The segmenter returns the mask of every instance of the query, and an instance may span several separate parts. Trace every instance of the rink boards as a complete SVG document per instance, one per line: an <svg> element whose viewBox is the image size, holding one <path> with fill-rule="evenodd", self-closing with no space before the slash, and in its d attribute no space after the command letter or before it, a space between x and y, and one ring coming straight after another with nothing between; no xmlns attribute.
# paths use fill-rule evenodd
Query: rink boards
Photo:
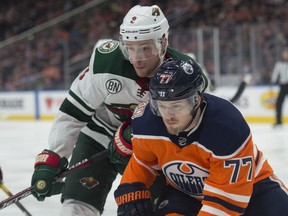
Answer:
<svg viewBox="0 0 288 216"><path fill-rule="evenodd" d="M53 120L58 109L67 94L67 91L25 91L21 92L0 92L0 120L37 120L35 119L44 120ZM275 103L278 92L278 87L260 86L248 86L245 90L235 105L242 113L248 122L255 123L273 123L275 114ZM227 99L232 98L237 90L235 87L221 87L210 93ZM288 123L288 99L286 99L283 106L284 123Z"/></svg>

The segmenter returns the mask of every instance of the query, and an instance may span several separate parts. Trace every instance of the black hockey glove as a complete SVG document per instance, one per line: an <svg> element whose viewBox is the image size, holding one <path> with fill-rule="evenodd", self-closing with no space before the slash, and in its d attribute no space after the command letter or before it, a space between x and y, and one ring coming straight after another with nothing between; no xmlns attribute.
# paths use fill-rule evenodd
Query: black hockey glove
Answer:
<svg viewBox="0 0 288 216"><path fill-rule="evenodd" d="M65 170L68 164L68 160L64 157L61 158L58 154L52 151L48 150L44 150L43 152L37 155L35 164L34 169L34 171L31 182L31 185L35 187L32 193L37 200L40 201L44 201L45 197L47 197L58 194L62 193L62 190L64 186L64 182L56 182L52 184L54 178L57 173L61 171Z"/></svg>
<svg viewBox="0 0 288 216"><path fill-rule="evenodd" d="M121 124L117 130L114 136L114 139L110 142L109 147L110 155L109 155L111 162L115 164L117 168L119 173L122 174L133 152L132 149L131 139L132 135L131 128L131 124L130 120L128 120Z"/></svg>
<svg viewBox="0 0 288 216"><path fill-rule="evenodd" d="M147 190L144 184L140 182L134 182L136 183L127 184L129 183L124 184L120 184L114 194L115 199L118 206L117 212L117 216L152 216L153 214L153 208L151 200L151 195L149 190Z"/></svg>

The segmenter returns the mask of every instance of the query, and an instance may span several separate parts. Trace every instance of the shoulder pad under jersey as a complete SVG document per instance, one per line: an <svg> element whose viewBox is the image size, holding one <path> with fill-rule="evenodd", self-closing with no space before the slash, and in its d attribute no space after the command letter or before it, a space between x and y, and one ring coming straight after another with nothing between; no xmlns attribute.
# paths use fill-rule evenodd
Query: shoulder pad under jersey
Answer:
<svg viewBox="0 0 288 216"><path fill-rule="evenodd" d="M188 55L184 53L180 52L177 50L169 46L167 48L166 56L165 54L165 59L172 58L178 60L191 60L192 58ZM202 73L204 80L205 86L203 92L205 91L205 90L208 86L209 82L207 77L204 73L204 72ZM193 60L196 62L196 61L194 58ZM202 68L201 64L200 67Z"/></svg>
<svg viewBox="0 0 288 216"><path fill-rule="evenodd" d="M119 41L114 40L110 40L110 41L105 42L97 47L95 49L95 53L93 61L93 72L94 74L105 73L109 73L127 77L133 79L137 79L137 76L135 70L133 66L128 60L124 59L124 58L121 51L119 47Z"/></svg>
<svg viewBox="0 0 288 216"><path fill-rule="evenodd" d="M131 119L132 119L133 134L137 134L153 136L168 136L168 134L164 124L161 117L157 116L153 114L150 108L149 101L146 101L139 104L138 105L135 109L133 115Z"/></svg>
<svg viewBox="0 0 288 216"><path fill-rule="evenodd" d="M190 56L179 51L174 48L173 49L170 45L169 47L168 45L167 50L165 57L166 59L171 58L175 59L176 60L188 60L193 59Z"/></svg>
<svg viewBox="0 0 288 216"><path fill-rule="evenodd" d="M205 145L205 148L209 149L216 155L221 156L233 154L236 151L241 148L242 145L246 143L250 135L250 129L247 123L242 115L238 109L228 101L219 97L213 95L207 94L203 95L205 101L207 101L206 109L202 119L201 128L201 144ZM209 136L206 135L209 134Z"/></svg>

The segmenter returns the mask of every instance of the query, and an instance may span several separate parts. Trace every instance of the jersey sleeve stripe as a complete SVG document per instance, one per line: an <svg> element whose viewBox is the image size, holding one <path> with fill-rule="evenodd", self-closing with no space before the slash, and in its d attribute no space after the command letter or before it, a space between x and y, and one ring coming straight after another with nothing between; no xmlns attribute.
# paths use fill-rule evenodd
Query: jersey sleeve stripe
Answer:
<svg viewBox="0 0 288 216"><path fill-rule="evenodd" d="M153 176L156 176L157 175L155 171L144 163L138 159L135 155L134 153L133 156L136 162L147 169Z"/></svg>
<svg viewBox="0 0 288 216"><path fill-rule="evenodd" d="M233 154L222 156L216 155L210 150L203 146L201 143L197 142L193 142L192 144L193 144L200 148L204 151L210 154L215 158L220 159L227 159L233 157L238 154L240 154L238 153L244 149L247 144L247 143L251 137L251 134L243 143Z"/></svg>
<svg viewBox="0 0 288 216"><path fill-rule="evenodd" d="M68 95L67 98L67 100L71 103L78 109L85 114L89 116L91 116L95 111L96 110L91 111L91 110L86 109L86 107L82 106L83 105L76 100L75 99L75 98L70 95Z"/></svg>
<svg viewBox="0 0 288 216"><path fill-rule="evenodd" d="M71 90L69 90L69 96L70 96L75 100L73 101L77 101L81 106L82 107L88 111L89 112L95 112L95 109L94 108L89 106L82 100Z"/></svg>
<svg viewBox="0 0 288 216"><path fill-rule="evenodd" d="M202 216L202 215L204 216L204 214L201 214L201 212L206 212L212 214L210 215L225 216L230 216L229 214L225 213L225 212L210 206L204 205L203 205L199 214L198 215L198 216Z"/></svg>
<svg viewBox="0 0 288 216"><path fill-rule="evenodd" d="M257 177L261 171L264 163L268 160L262 155L262 156L259 161L255 171L255 177Z"/></svg>
<svg viewBox="0 0 288 216"><path fill-rule="evenodd" d="M64 113L78 120L79 121L84 122L88 122L91 117L92 114L87 114L85 113L81 110L74 104L66 98L61 105L60 110Z"/></svg>
<svg viewBox="0 0 288 216"><path fill-rule="evenodd" d="M250 196L245 196L236 194L228 193L222 190L211 186L207 184L204 186L204 190L208 191L215 194L219 194L220 195L228 198L235 201L240 202L248 203L250 199Z"/></svg>
<svg viewBox="0 0 288 216"><path fill-rule="evenodd" d="M260 152L259 152L257 147L254 143L253 145L253 149L255 161L256 167L258 164L260 156Z"/></svg>
<svg viewBox="0 0 288 216"><path fill-rule="evenodd" d="M245 212L245 208L240 208L242 207L237 206L225 201L226 200L223 200L217 197L209 196L205 195L204 200L210 202L217 203L225 208L230 210L234 212L238 212L239 214L243 214Z"/></svg>
<svg viewBox="0 0 288 216"><path fill-rule="evenodd" d="M102 144L105 148L108 148L108 143L110 142L110 138L108 138L108 136L104 134L100 133L99 133L96 131L94 131L87 127L84 127L82 130L83 133L92 138L95 140L96 140Z"/></svg>
<svg viewBox="0 0 288 216"><path fill-rule="evenodd" d="M273 174L273 175L269 177L270 180L278 183L282 190L288 195L288 189L283 183L277 176Z"/></svg>
<svg viewBox="0 0 288 216"><path fill-rule="evenodd" d="M115 127L113 128L110 126L105 122L98 117L94 115L92 118L93 122L98 126L104 129L106 134L110 135L108 136L113 136L117 128ZM94 128L94 130L97 130L97 128Z"/></svg>

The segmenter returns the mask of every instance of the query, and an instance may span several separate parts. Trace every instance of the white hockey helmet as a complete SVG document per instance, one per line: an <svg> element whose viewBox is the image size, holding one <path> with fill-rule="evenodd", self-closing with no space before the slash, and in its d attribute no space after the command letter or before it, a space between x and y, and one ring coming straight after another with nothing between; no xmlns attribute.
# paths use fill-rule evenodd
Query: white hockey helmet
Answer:
<svg viewBox="0 0 288 216"><path fill-rule="evenodd" d="M120 27L120 34L123 40L134 41L146 40L151 39L157 38L161 39L164 35L168 33L169 26L168 22L161 9L157 5L149 6L143 6L137 5L130 9L126 16L124 17L123 22Z"/></svg>
<svg viewBox="0 0 288 216"><path fill-rule="evenodd" d="M125 51L125 41L140 41L154 39L156 47L159 51L159 55L162 55L161 51L166 50L168 43L168 39L164 48L162 45L163 38L168 38L168 34L169 26L168 21L164 15L161 9L156 5L148 6L143 6L137 5L131 8L124 18L122 23L120 27L120 47L125 57L129 57Z"/></svg>

